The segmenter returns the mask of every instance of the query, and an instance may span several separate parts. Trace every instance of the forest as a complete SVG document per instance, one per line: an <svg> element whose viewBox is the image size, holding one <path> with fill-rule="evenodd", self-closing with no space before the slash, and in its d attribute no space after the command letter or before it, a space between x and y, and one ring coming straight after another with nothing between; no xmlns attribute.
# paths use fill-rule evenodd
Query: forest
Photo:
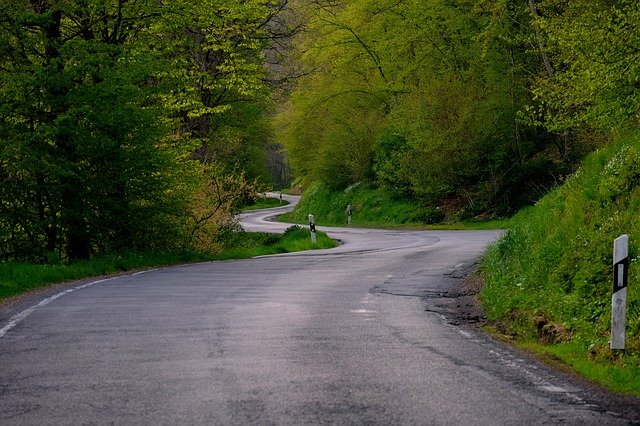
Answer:
<svg viewBox="0 0 640 426"><path fill-rule="evenodd" d="M421 1L385 0L317 1L306 5L307 28L293 43L302 72L286 104L277 116L279 139L284 143L299 184L305 187L319 183L337 192L364 181L393 194L399 200L408 200L466 218L507 216L532 203L573 173L583 157L621 134L637 131L639 104L640 5L632 1L505 0L477 1L457 0Z"/></svg>
<svg viewBox="0 0 640 426"><path fill-rule="evenodd" d="M278 82L267 74L265 54L284 28L277 21L282 4L261 0L237 1L73 0L4 0L0 5L0 259L38 262L87 259L100 254L123 252L214 248L219 234L234 227L233 212L239 202L254 195L260 182L269 182L263 163L282 156L269 134L270 93Z"/></svg>
<svg viewBox="0 0 640 426"><path fill-rule="evenodd" d="M210 251L236 225L233 218L238 206L267 186L281 187L289 183L289 163L297 186L322 185L337 191L362 182L391 193L395 198L472 217L509 215L536 200L571 174L584 156L621 135L635 133L640 122L640 5L635 1L490 0L258 0L172 1L136 0L4 0L0 10L0 259L45 263L57 258L72 261L109 253L187 248Z"/></svg>

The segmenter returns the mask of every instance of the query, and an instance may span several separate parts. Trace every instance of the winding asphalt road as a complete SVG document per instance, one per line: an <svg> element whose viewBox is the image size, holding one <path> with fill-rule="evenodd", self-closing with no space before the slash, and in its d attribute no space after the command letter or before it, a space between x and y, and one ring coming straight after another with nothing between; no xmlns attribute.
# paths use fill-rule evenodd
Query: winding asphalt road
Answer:
<svg viewBox="0 0 640 426"><path fill-rule="evenodd" d="M503 425L526 424L625 424L630 421L591 402L593 391L528 359L460 322L449 312L463 292L462 279L488 244L499 236L497 232L417 232L322 228L343 244L335 249L234 261L214 262L175 267L62 286L4 304L0 309L0 424L434 424ZM286 225L264 221L279 210L244 214L243 224L248 230L282 230Z"/></svg>

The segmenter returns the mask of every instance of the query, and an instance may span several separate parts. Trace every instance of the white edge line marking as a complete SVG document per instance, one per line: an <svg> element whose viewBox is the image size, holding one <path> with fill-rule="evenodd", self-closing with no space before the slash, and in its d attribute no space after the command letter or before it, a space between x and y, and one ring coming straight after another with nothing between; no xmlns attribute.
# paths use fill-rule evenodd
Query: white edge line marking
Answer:
<svg viewBox="0 0 640 426"><path fill-rule="evenodd" d="M152 269L140 271L135 273L131 274L131 276L136 276L141 275L152 272L160 270L159 268L154 268L156 269Z"/></svg>
<svg viewBox="0 0 640 426"><path fill-rule="evenodd" d="M0 329L0 338L4 337L7 333L32 313L36 308L45 306L57 299L74 291L86 288L99 283L116 279L121 277L113 277L95 281L66 290L52 296L41 301L37 304L24 310L21 312L13 316L5 326Z"/></svg>
<svg viewBox="0 0 640 426"><path fill-rule="evenodd" d="M462 330L458 330L459 333L465 337L469 339L471 339L474 337L469 332Z"/></svg>
<svg viewBox="0 0 640 426"><path fill-rule="evenodd" d="M562 386L558 386L551 383L531 370L537 370L537 367L529 364L522 358L518 358L506 352L502 352L489 348L489 353L497 358L502 364L512 368L525 374L529 379L534 387L548 393L560 393L564 394L580 405L589 406L577 393ZM458 333L467 338L473 341L475 340L472 334L466 331L458 329Z"/></svg>

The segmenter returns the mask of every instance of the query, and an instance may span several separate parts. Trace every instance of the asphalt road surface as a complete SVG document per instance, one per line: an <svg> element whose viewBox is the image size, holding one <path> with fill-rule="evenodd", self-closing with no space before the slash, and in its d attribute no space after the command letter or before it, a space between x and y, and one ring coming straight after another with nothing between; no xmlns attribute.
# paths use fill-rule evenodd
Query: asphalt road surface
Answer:
<svg viewBox="0 0 640 426"><path fill-rule="evenodd" d="M632 418L595 402L592 388L561 375L496 342L463 322L455 315L456 302L464 298L463 278L498 232L411 232L321 228L344 243L336 249L252 259L187 265L62 286L7 303L0 309L0 424L352 424L512 425L517 424L628 424ZM265 222L273 212L257 212L243 216L246 229L284 229L287 225Z"/></svg>

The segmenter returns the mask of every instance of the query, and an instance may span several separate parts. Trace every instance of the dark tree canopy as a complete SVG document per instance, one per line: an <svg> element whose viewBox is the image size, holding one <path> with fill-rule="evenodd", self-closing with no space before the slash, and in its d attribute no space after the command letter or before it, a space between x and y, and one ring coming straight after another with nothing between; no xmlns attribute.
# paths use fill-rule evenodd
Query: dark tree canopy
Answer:
<svg viewBox="0 0 640 426"><path fill-rule="evenodd" d="M224 140L227 126L245 127L249 110L266 102L265 70L260 54L268 38L263 28L272 15L274 5L264 1L173 2L72 0L48 1L7 0L0 8L0 257L41 261L53 254L72 260L108 252L170 248L182 245L194 226L192 217L209 216L206 212L192 212L196 197L211 180L212 167L205 167L194 154L198 148ZM230 137L253 145L251 131ZM248 162L260 161L257 153ZM218 160L231 163L228 157Z"/></svg>

